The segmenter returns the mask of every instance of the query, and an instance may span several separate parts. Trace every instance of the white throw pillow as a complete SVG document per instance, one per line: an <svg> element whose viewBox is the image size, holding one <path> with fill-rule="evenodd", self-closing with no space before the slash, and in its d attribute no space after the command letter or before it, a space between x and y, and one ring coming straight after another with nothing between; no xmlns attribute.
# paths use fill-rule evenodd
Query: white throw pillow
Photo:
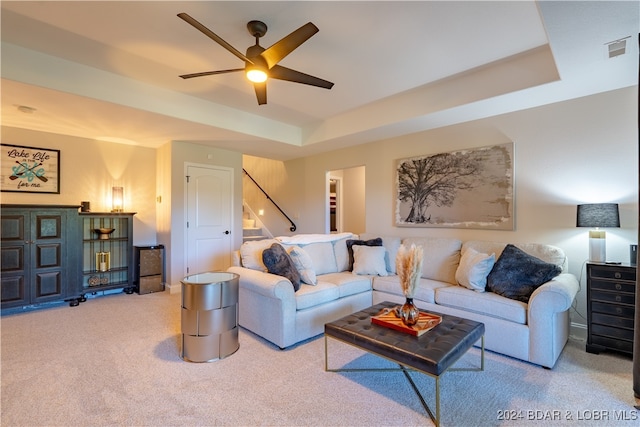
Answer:
<svg viewBox="0 0 640 427"><path fill-rule="evenodd" d="M298 271L301 277L302 282L311 285L317 285L317 279L312 260L308 253L304 250L298 246L294 246L289 249L289 254L292 260L295 267Z"/></svg>
<svg viewBox="0 0 640 427"><path fill-rule="evenodd" d="M487 277L496 262L495 254L488 255L477 251L471 248L467 248L461 257L460 262L455 274L456 281L463 287L480 292L484 292L487 284Z"/></svg>
<svg viewBox="0 0 640 427"><path fill-rule="evenodd" d="M354 258L353 274L388 276L385 260L386 249L382 246L374 246L354 245L352 246Z"/></svg>

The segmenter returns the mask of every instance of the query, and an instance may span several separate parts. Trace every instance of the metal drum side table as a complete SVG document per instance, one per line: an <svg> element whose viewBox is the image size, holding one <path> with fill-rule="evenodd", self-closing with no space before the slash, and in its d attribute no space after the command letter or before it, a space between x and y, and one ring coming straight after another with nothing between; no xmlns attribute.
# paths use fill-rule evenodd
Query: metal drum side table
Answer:
<svg viewBox="0 0 640 427"><path fill-rule="evenodd" d="M182 281L182 309L181 313L182 341L181 356L184 360L192 362L208 362L227 357L239 349L238 304L239 277L236 273L218 272L206 272L187 276Z"/></svg>

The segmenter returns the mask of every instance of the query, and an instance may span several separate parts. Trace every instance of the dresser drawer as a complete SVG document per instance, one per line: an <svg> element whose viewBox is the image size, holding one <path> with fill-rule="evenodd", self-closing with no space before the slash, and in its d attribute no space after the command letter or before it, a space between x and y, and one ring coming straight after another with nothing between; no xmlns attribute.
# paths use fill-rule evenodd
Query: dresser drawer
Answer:
<svg viewBox="0 0 640 427"><path fill-rule="evenodd" d="M612 291L619 292L626 292L631 294L635 294L635 283L629 283L621 281L609 281L593 279L590 283L591 289L599 289Z"/></svg>
<svg viewBox="0 0 640 427"><path fill-rule="evenodd" d="M624 329L613 327L596 324L592 324L590 331L591 335L597 335L612 338L633 341L634 330Z"/></svg>
<svg viewBox="0 0 640 427"><path fill-rule="evenodd" d="M635 293L612 292L596 290L592 290L590 293L590 297L592 301L600 301L618 303L632 305L632 307L635 303Z"/></svg>
<svg viewBox="0 0 640 427"><path fill-rule="evenodd" d="M590 266L590 276L593 278L598 278L618 280L624 280L628 281L635 282L636 278L636 273L635 269L625 268L621 268L619 269L608 266Z"/></svg>
<svg viewBox="0 0 640 427"><path fill-rule="evenodd" d="M634 306L612 304L597 302L591 302L591 309L592 313L600 313L622 317L630 319L634 319L635 310Z"/></svg>
<svg viewBox="0 0 640 427"><path fill-rule="evenodd" d="M591 317L591 321L595 324L597 324L619 328L627 328L633 331L634 323L634 318L620 317L614 316L598 313L592 313Z"/></svg>
<svg viewBox="0 0 640 427"><path fill-rule="evenodd" d="M633 342L624 340L615 339L604 337L594 335L589 337L589 344L595 344L603 346L607 348L616 350L631 354L633 350Z"/></svg>

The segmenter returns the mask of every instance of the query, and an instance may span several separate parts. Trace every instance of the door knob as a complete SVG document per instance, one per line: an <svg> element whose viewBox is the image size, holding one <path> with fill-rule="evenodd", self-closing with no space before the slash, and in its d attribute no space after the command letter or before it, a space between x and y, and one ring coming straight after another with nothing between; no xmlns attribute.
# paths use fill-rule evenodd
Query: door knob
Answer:
<svg viewBox="0 0 640 427"><path fill-rule="evenodd" d="M230 232L229 230L225 230L227 231L223 231L225 232L223 233L227 235L231 233Z"/></svg>

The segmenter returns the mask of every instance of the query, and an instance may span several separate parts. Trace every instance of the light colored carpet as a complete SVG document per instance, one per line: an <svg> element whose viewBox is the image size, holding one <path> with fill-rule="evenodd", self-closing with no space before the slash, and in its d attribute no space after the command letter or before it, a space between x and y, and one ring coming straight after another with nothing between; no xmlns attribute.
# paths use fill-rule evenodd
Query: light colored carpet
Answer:
<svg viewBox="0 0 640 427"><path fill-rule="evenodd" d="M228 358L210 363L189 363L180 359L180 296L161 293L144 295L110 295L89 300L78 307L61 306L17 314L3 315L1 319L1 426L194 426L217 425L239 426L260 425L299 426L404 426L433 425L403 374L399 372L371 372L335 373L324 371L324 337L315 338L283 351L245 330L240 331L240 349ZM584 351L584 343L571 340L554 369L549 370L487 351L485 372L448 372L441 378L442 426L530 425L534 420L549 425L639 425L640 412L634 409L631 359L612 354L591 355ZM330 367L394 367L391 363L336 341L329 340ZM414 372L412 376L430 405L434 409L434 379ZM474 348L458 362L458 366L478 366L480 349Z"/></svg>

